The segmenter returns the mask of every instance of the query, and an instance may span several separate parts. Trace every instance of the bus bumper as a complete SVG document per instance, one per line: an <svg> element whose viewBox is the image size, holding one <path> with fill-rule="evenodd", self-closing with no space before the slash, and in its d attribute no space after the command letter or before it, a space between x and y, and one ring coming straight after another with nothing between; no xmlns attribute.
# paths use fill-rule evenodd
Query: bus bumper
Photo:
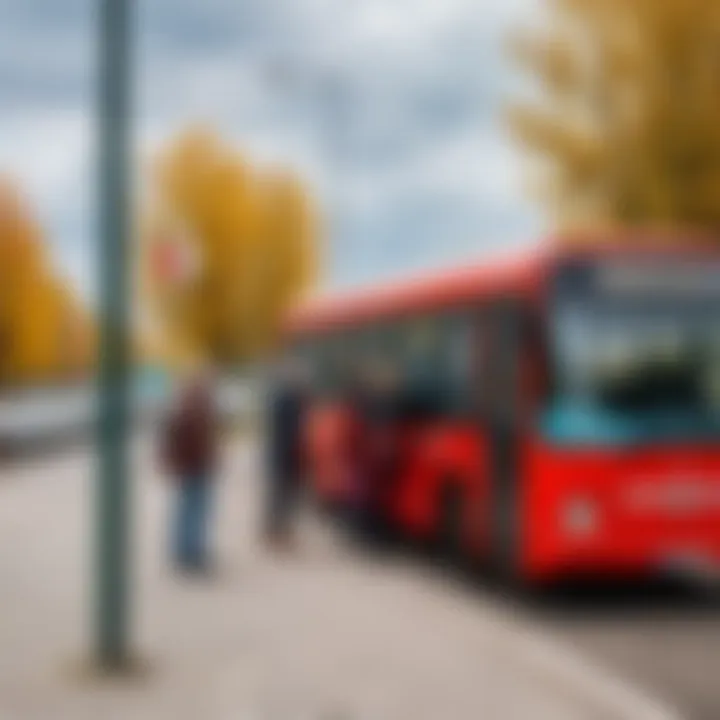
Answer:
<svg viewBox="0 0 720 720"><path fill-rule="evenodd" d="M659 580L677 580L720 585L720 548L711 550L700 549L656 550L635 553L623 552L558 552L530 557L523 564L524 574L530 582L541 583L571 579L640 581Z"/></svg>

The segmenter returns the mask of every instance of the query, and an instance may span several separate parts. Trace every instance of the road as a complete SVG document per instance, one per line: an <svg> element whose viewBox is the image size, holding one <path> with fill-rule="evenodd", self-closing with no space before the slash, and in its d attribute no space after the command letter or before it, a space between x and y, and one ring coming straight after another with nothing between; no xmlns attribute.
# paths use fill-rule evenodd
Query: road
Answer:
<svg viewBox="0 0 720 720"><path fill-rule="evenodd" d="M558 595L541 603L524 601L524 610L550 633L575 647L582 654L610 669L613 673L681 711L683 716L695 720L717 720L720 716L720 683L718 679L720 664L720 600L716 591L699 588L646 587L642 588L613 588L602 591L574 591Z"/></svg>
<svg viewBox="0 0 720 720"><path fill-rule="evenodd" d="M642 698L649 699L670 716L690 720L718 720L720 716L720 683L717 676L720 663L720 593L717 588L661 583L636 585L624 584L593 586L568 584L564 587L534 592L509 590L484 579L457 575L453 581L468 598L474 598L480 607L489 607L504 616L509 616L530 635L538 635L546 643L556 644L591 672L603 677L601 692L611 692L614 685L623 694L627 690Z"/></svg>
<svg viewBox="0 0 720 720"><path fill-rule="evenodd" d="M234 443L217 496L219 575L207 584L174 577L165 564L167 485L155 473L147 447L140 442L135 456L135 646L147 667L139 678L123 683L101 682L86 670L92 497L90 454L77 451L0 470L0 717L24 720L104 718L295 720L465 720L544 720L629 720L720 717L720 683L714 682L720 630L714 606L634 598L632 608L614 599L599 602L567 597L540 600L504 594L451 577L426 562L399 554L380 559L362 554L308 515L302 522L299 553L284 558L266 554L255 543L258 505L257 453L252 442Z"/></svg>

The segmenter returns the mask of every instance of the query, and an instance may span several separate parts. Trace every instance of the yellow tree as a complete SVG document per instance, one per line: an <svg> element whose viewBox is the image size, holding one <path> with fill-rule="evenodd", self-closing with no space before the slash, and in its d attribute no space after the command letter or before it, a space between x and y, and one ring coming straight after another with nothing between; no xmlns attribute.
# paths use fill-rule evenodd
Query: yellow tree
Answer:
<svg viewBox="0 0 720 720"><path fill-rule="evenodd" d="M0 185L0 382L4 385L55 382L87 372L92 361L91 319L67 287L51 269L44 252L42 235L22 197L10 182L4 180Z"/></svg>
<svg viewBox="0 0 720 720"><path fill-rule="evenodd" d="M281 246L278 233L283 216L297 215L300 198L306 202L298 186L288 181L286 191L280 192L280 183L268 183L240 157L235 150L208 131L193 129L176 138L156 162L150 201L142 233L145 296L151 308L155 335L159 332L178 355L197 354L227 365L246 359L259 349L258 338L271 335L283 308L310 276L304 271L313 242L300 220L293 227L303 228L302 243L298 234L298 252L294 252L289 231L285 232L287 246ZM284 269L288 262L295 266L295 275Z"/></svg>
<svg viewBox="0 0 720 720"><path fill-rule="evenodd" d="M261 354L270 351L277 338L278 325L286 308L298 299L312 283L316 275L319 238L318 222L308 195L296 178L280 171L266 174L261 182L258 203L261 219L260 232L255 255L251 258L254 268L248 289L247 318L244 325L247 329L246 342L251 352Z"/></svg>
<svg viewBox="0 0 720 720"><path fill-rule="evenodd" d="M573 227L597 224L657 224L720 228L720 4L715 0L548 0L548 25L543 31L521 35L513 44L516 57L539 78L543 92L541 101L512 108L511 123L522 141L534 151L545 200L559 225Z"/></svg>
<svg viewBox="0 0 720 720"><path fill-rule="evenodd" d="M58 336L55 348L54 373L59 380L71 380L87 377L95 361L97 346L97 336L93 316L86 306L80 301L68 284L56 276L48 281L48 291L55 308L55 324Z"/></svg>

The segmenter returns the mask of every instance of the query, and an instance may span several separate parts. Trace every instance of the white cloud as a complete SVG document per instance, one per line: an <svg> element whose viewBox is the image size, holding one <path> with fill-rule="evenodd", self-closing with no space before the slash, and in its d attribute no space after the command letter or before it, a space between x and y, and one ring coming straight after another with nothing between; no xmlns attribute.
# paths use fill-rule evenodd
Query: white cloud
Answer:
<svg viewBox="0 0 720 720"><path fill-rule="evenodd" d="M67 275L85 296L91 294L91 261L89 249L90 197L94 187L90 177L91 128L90 117L79 108L66 107L61 109L48 109L43 113L13 113L0 118L0 173L13 177L28 197L39 218L60 272Z"/></svg>
<svg viewBox="0 0 720 720"><path fill-rule="evenodd" d="M402 269L484 251L489 228L501 246L538 226L534 215L528 212L520 191L518 163L498 121L509 71L502 53L502 37L512 24L527 22L542 0L326 0L155 0L140 4L136 133L143 152L156 147L172 132L197 119L212 122L262 162L289 162L313 182L327 203L341 193L347 213L346 236L337 239L332 262L338 278L348 277L361 265L366 275ZM90 287L92 106L90 102L92 2L71 0L72 12L63 17L52 0L39 0L36 13L24 0L0 0L16 11L18 32L0 29L0 56L7 71L0 79L0 100L12 97L12 113L0 116L0 169L16 173L40 209L62 261L77 282ZM320 79L330 73L345 90L344 108L322 99ZM428 237L414 244L416 207L425 207ZM281 83L268 76L273 64L285 65L287 76ZM15 81L6 92L1 79L15 71ZM433 244L428 234L445 229L443 241ZM332 112L344 109L346 121L331 122ZM374 250L370 232L379 238Z"/></svg>
<svg viewBox="0 0 720 720"><path fill-rule="evenodd" d="M0 146L0 171L13 175L40 206L53 203L54 199L70 190L69 184L79 179L87 162L90 149L90 117L79 108L48 109L41 113L17 113L0 116L0 137L4 139Z"/></svg>
<svg viewBox="0 0 720 720"><path fill-rule="evenodd" d="M345 201L354 213L370 214L379 206L389 204L396 200L417 194L426 197L433 193L439 196L481 201L503 206L515 205L521 193L521 171L520 159L507 140L494 134L470 127L458 135L446 138L444 142L430 145L406 163L379 173L370 169L348 179Z"/></svg>

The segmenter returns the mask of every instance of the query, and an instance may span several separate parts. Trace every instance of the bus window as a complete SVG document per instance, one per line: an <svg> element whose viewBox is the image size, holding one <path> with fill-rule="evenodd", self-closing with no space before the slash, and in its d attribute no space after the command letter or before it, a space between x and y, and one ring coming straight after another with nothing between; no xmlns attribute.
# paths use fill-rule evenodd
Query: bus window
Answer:
<svg viewBox="0 0 720 720"><path fill-rule="evenodd" d="M301 353L308 363L311 369L312 393L319 397L325 397L332 392L334 384L334 366L332 342L332 336L322 335L313 337L303 344Z"/></svg>
<svg viewBox="0 0 720 720"><path fill-rule="evenodd" d="M438 327L434 317L419 317L406 321L398 328L399 346L399 361L405 380L405 397L408 413L420 415L435 414L441 410L437 378L437 359L440 340L437 336Z"/></svg>
<svg viewBox="0 0 720 720"><path fill-rule="evenodd" d="M443 383L448 401L448 408L450 412L464 413L471 409L472 405L471 399L473 394L469 392L475 376L476 342L476 329L473 316L469 313L458 313L445 318L442 324L444 330L442 367Z"/></svg>
<svg viewBox="0 0 720 720"><path fill-rule="evenodd" d="M323 381L326 387L326 393L336 398L344 393L350 378L353 357L349 343L351 339L349 332L333 334L327 338L324 351L325 359L324 371L325 376Z"/></svg>
<svg viewBox="0 0 720 720"><path fill-rule="evenodd" d="M403 365L409 396L434 413L449 414L464 413L468 407L468 389L472 381L472 370L474 350L473 325L470 313L457 312L417 318L407 323L404 329Z"/></svg>
<svg viewBox="0 0 720 720"><path fill-rule="evenodd" d="M356 332L354 342L347 344L348 352L352 359L351 363L357 380L361 378L367 370L373 367L384 367L389 369L394 373L400 370L399 361L399 353L398 324L394 322L384 322L367 326Z"/></svg>
<svg viewBox="0 0 720 720"><path fill-rule="evenodd" d="M400 331L402 339L402 358L404 369L409 381L414 385L428 385L432 383L434 378L438 343L436 322L434 318L424 317L408 321Z"/></svg>
<svg viewBox="0 0 720 720"><path fill-rule="evenodd" d="M318 348L317 341L312 338L308 338L290 345L286 351L286 357L301 364L305 371L306 370L311 391L314 392L317 381L318 373Z"/></svg>
<svg viewBox="0 0 720 720"><path fill-rule="evenodd" d="M370 365L376 353L374 332L372 328L360 327L351 330L344 334L341 341L343 357L343 369L342 386L345 394L352 394L362 382L362 378L366 368Z"/></svg>
<svg viewBox="0 0 720 720"><path fill-rule="evenodd" d="M365 368L372 362L376 354L376 345L374 328L364 327L355 330L350 341L349 351L352 357L351 376L349 380L356 383L360 381Z"/></svg>

